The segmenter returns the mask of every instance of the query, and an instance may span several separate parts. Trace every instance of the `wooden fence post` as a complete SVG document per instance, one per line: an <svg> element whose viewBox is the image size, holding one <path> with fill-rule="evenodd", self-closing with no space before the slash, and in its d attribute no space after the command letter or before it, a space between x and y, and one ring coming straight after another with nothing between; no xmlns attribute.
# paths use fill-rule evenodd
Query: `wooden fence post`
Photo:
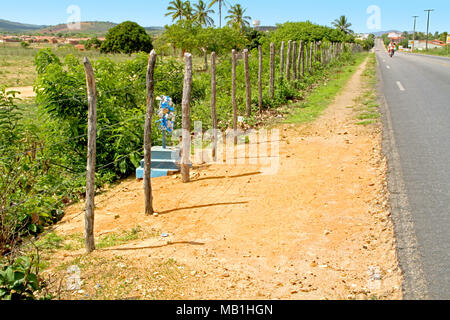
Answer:
<svg viewBox="0 0 450 320"><path fill-rule="evenodd" d="M152 139L151 135L152 125L152 119L154 111L154 103L155 99L154 94L154 73L156 61L157 56L155 50L152 50L149 56L146 78L147 100L144 137L144 181L145 203L145 215L152 215L154 212L153 205L153 201L151 181L151 155Z"/></svg>
<svg viewBox="0 0 450 320"><path fill-rule="evenodd" d="M309 74L310 72L310 64L309 60L310 52L310 47L309 49L310 44L308 43L306 44L305 45L305 69Z"/></svg>
<svg viewBox="0 0 450 320"><path fill-rule="evenodd" d="M313 47L314 49L314 44L312 41L310 44L310 53L309 60L310 66L309 70L312 75L313 72L313 68L314 56Z"/></svg>
<svg viewBox="0 0 450 320"><path fill-rule="evenodd" d="M191 101L192 79L192 55L189 53L185 53L185 68L184 83L182 103L182 159L181 168L182 180L184 184L190 182L190 162L191 140L191 128L190 109Z"/></svg>
<svg viewBox="0 0 450 320"><path fill-rule="evenodd" d="M212 51L211 58L211 106L212 118L213 136L212 151L212 155L213 161L217 161L217 136L218 124L216 106L217 99L216 98L216 53Z"/></svg>
<svg viewBox="0 0 450 320"><path fill-rule="evenodd" d="M305 62L304 47L304 43L302 40L300 43L299 57L299 61L298 63L299 67L301 64L301 76L304 77L305 73Z"/></svg>
<svg viewBox="0 0 450 320"><path fill-rule="evenodd" d="M204 68L207 73L209 67L208 64L208 60L207 49L205 48L201 49L203 50L204 56Z"/></svg>
<svg viewBox="0 0 450 320"><path fill-rule="evenodd" d="M262 83L263 69L263 54L262 47L261 44L258 48L259 56L259 63L258 82L259 87L258 104L260 113L262 112L263 104L263 87Z"/></svg>
<svg viewBox="0 0 450 320"><path fill-rule="evenodd" d="M87 57L84 58L84 66L86 77L88 100L88 141L87 164L86 200L85 229L85 243L87 252L90 253L95 250L94 227L95 205L95 179L96 157L97 118L97 98L95 78L93 67Z"/></svg>
<svg viewBox="0 0 450 320"><path fill-rule="evenodd" d="M252 111L252 104L251 106L252 101L251 88L251 83L249 65L249 53L248 49L244 49L243 53L244 55L244 66L245 72L246 92L246 108L247 118L251 117Z"/></svg>
<svg viewBox="0 0 450 320"><path fill-rule="evenodd" d="M237 111L236 88L236 70L237 64L236 51L234 48L232 51L232 96L233 116L233 125L234 139L234 143L236 146L238 141L237 132L237 124L238 120Z"/></svg>
<svg viewBox="0 0 450 320"><path fill-rule="evenodd" d="M297 43L295 40L293 43L293 59L292 57L293 65L293 79L296 80L298 79L297 61Z"/></svg>
<svg viewBox="0 0 450 320"><path fill-rule="evenodd" d="M286 78L288 81L291 80L291 69L292 51L292 40L289 40L288 43L287 57L286 64Z"/></svg>
<svg viewBox="0 0 450 320"><path fill-rule="evenodd" d="M285 42L283 41L281 42L280 57L280 72L281 78L282 80L284 75L285 69L284 71L285 59Z"/></svg>
<svg viewBox="0 0 450 320"><path fill-rule="evenodd" d="M272 100L274 97L274 92L275 74L275 47L274 43L271 43L270 46L270 96Z"/></svg>

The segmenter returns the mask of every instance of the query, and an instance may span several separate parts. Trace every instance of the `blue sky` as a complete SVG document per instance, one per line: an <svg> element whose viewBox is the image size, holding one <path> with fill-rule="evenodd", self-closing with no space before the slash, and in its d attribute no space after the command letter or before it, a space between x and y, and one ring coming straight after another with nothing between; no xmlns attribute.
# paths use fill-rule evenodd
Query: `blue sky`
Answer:
<svg viewBox="0 0 450 320"><path fill-rule="evenodd" d="M254 19L259 19L263 25L271 25L288 21L303 21L307 20L324 25L330 25L332 21L341 15L346 15L353 25L352 29L356 32L374 32L380 30L368 29L367 22L370 16L366 11L369 6L374 5L380 7L381 19L381 30L398 29L402 31L413 29L413 15L419 15L417 26L417 31L426 31L426 14L423 9L435 9L431 16L430 32L441 31L450 31L450 0L430 0L426 1L412 0L339 0L307 0L227 0L232 4L239 3L248 9L246 13ZM143 26L162 26L171 22L170 18L165 16L166 10L169 0L58 0L25 0L9 1L3 0L0 9L0 18L25 23L50 25L67 22L69 15L66 9L71 5L77 5L81 9L81 21L110 21L118 23L127 20L131 20L137 22ZM213 17L218 25L218 13ZM192 4L197 0L191 0Z"/></svg>

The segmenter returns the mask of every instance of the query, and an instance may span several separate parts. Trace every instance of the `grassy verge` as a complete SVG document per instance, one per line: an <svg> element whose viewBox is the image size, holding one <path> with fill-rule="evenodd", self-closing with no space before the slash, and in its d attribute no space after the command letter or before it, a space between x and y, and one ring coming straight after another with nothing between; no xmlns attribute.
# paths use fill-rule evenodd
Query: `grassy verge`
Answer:
<svg viewBox="0 0 450 320"><path fill-rule="evenodd" d="M450 45L447 45L447 47L441 48L430 49L427 51L417 51L419 50L414 51L415 54L432 55L448 57L450 57Z"/></svg>
<svg viewBox="0 0 450 320"><path fill-rule="evenodd" d="M364 62L368 55L368 53L359 53L355 58L351 64L343 67L339 67L330 71L328 79L325 80L302 101L288 107L292 110L284 122L287 123L306 123L315 120L328 106L334 99L335 97L346 84L351 77L356 71L359 66Z"/></svg>
<svg viewBox="0 0 450 320"><path fill-rule="evenodd" d="M167 300L182 299L189 294L190 286L195 276L189 268L173 259L154 259L150 257L144 262L137 261L133 258L128 258L119 253L112 256L79 254L74 252L84 248L84 241L83 234L79 233L64 237L55 233L50 233L42 239L36 245L41 248L40 265L41 270L45 270L43 275L48 285L45 292L54 299L85 300L109 300L124 299ZM112 233L96 238L96 246L98 250L119 246L137 240L141 241L159 236L160 232L153 229L147 231L138 226L130 230ZM78 288L67 288L68 269L78 269L81 277ZM68 258L60 262L54 257L56 253Z"/></svg>
<svg viewBox="0 0 450 320"><path fill-rule="evenodd" d="M366 68L362 75L365 85L365 89L364 93L355 99L355 105L354 109L357 115L356 120L358 125L368 125L372 124L377 123L380 117L379 110L378 111L379 105L377 101L376 88L376 59L375 54L371 54L367 63Z"/></svg>

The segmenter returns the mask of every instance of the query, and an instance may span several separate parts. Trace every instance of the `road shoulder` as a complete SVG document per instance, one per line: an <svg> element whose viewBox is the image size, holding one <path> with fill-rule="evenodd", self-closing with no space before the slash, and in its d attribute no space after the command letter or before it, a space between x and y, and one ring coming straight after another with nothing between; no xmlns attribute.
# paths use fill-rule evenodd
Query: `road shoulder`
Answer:
<svg viewBox="0 0 450 320"><path fill-rule="evenodd" d="M380 68L381 64L377 54L378 66L377 70L378 80L377 88L383 127L383 136L382 149L388 163L388 187L390 194L390 201L392 218L394 225L397 246L397 253L400 266L403 273L403 296L405 300L419 300L428 299L428 290L420 257L413 219L412 219L410 207L402 172L399 153L398 153L391 121L390 108L383 93L383 81Z"/></svg>

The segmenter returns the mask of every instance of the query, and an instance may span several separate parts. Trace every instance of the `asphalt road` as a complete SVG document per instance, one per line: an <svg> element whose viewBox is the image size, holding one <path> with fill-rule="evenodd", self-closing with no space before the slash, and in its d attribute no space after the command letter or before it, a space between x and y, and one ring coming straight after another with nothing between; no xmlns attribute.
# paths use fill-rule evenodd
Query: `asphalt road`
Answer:
<svg viewBox="0 0 450 320"><path fill-rule="evenodd" d="M404 53L397 53L392 59L388 56L381 43L377 41L376 52L379 65L379 73L381 78L380 87L387 114L384 120L390 123L387 127L387 139L391 140L394 152L398 156L389 157L391 181L396 180L395 190L391 191L398 200L394 207L397 212L393 216L400 245L399 256L400 263L405 275L405 297L412 299L420 298L441 299L450 299L450 58L415 55Z"/></svg>

